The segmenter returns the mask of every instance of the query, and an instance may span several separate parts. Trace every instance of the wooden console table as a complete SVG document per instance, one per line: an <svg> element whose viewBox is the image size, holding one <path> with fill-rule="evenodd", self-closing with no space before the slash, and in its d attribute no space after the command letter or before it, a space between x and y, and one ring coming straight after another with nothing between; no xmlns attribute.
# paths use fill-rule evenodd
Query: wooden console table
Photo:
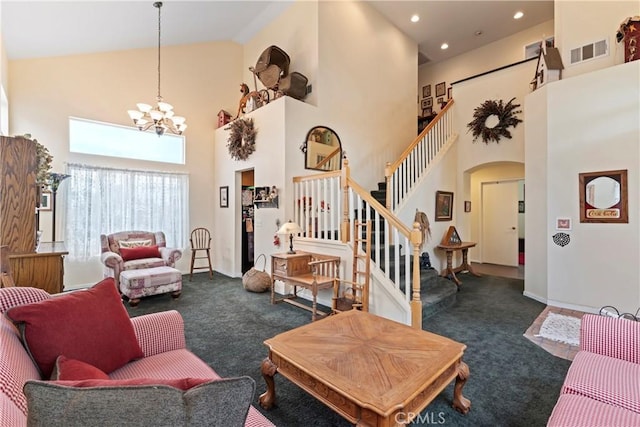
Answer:
<svg viewBox="0 0 640 427"><path fill-rule="evenodd" d="M272 262L271 269L272 282L271 291L271 303L285 302L310 311L312 315L312 321L316 320L318 314L327 316L327 313L317 310L317 294L320 289L333 289L334 284L338 277L340 257L298 251L294 254L284 253L271 255ZM276 279L293 286L293 293L276 300L274 288ZM308 306L296 301L298 286L312 291L312 307Z"/></svg>
<svg viewBox="0 0 640 427"><path fill-rule="evenodd" d="M38 250L33 252L15 252L9 254L9 259L12 276L16 286L26 286L40 288L51 294L61 293L64 287L63 283L64 267L63 257L68 254L68 252L63 242L42 242L39 246Z"/></svg>
<svg viewBox="0 0 640 427"><path fill-rule="evenodd" d="M447 261L446 268L442 270L441 275L442 277L446 277L450 276L457 285L459 286L463 283L457 278L456 273L466 271L475 276L480 277L480 274L476 273L468 262L468 249L477 245L475 242L461 242L456 244L441 244L436 247L445 251L446 251ZM453 253L456 251L462 251L462 263L454 269L452 264L453 260Z"/></svg>

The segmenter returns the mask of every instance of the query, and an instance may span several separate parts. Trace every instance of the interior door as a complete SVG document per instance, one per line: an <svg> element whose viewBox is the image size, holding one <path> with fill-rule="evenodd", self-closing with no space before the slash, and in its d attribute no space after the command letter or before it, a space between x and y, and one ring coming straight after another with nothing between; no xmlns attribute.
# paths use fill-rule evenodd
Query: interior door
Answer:
<svg viewBox="0 0 640 427"><path fill-rule="evenodd" d="M487 263L510 266L518 266L518 181L504 181L502 182L491 182L482 184L482 239L481 243L482 253L482 262Z"/></svg>

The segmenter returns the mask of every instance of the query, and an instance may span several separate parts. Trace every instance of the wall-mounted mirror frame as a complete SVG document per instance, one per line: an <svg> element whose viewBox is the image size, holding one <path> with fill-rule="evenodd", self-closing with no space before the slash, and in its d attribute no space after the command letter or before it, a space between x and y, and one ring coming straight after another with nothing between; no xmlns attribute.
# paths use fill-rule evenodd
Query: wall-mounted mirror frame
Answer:
<svg viewBox="0 0 640 427"><path fill-rule="evenodd" d="M329 171L340 170L342 165L342 150L340 138L334 130L326 126L315 126L309 130L306 136L301 148L305 155L305 168L314 170Z"/></svg>
<svg viewBox="0 0 640 427"><path fill-rule="evenodd" d="M579 174L579 187L580 223L628 223L628 204L627 181L627 170L611 170L613 171L592 172Z"/></svg>

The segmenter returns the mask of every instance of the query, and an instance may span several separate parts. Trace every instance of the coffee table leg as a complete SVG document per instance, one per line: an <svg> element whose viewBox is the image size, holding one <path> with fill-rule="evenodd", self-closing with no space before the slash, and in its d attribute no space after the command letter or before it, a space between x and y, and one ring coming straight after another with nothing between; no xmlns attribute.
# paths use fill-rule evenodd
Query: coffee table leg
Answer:
<svg viewBox="0 0 640 427"><path fill-rule="evenodd" d="M265 358L261 365L261 372L266 383L268 389L264 393L259 396L259 403L264 409L268 409L272 408L275 402L275 387L274 378L273 378L277 371L277 367L269 358Z"/></svg>
<svg viewBox="0 0 640 427"><path fill-rule="evenodd" d="M462 395L462 389L466 383L469 376L469 368L467 364L461 361L458 366L458 375L456 378L454 389L453 406L454 408L463 414L467 414L469 412L471 405L470 400L466 398Z"/></svg>

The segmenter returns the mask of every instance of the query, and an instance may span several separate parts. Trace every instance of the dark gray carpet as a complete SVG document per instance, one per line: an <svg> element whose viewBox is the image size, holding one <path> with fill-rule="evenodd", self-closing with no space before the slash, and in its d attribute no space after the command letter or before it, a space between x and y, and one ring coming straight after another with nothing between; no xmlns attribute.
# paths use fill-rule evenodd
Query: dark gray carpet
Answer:
<svg viewBox="0 0 640 427"><path fill-rule="evenodd" d="M423 320L423 328L467 344L464 359L470 368L470 376L463 393L471 402L471 410L465 417L451 408L453 385L444 390L427 408L412 425L479 426L544 426L554 405L570 362L553 356L524 338L523 334L545 306L522 295L523 281L489 276L478 278L462 274L463 285L455 303L445 311ZM270 305L268 293L257 294L244 291L240 281L216 273L213 280L208 280L207 273L199 273L191 283L185 275L182 296L176 300L167 295L144 298L137 308L127 308L132 316L170 309L177 309L184 316L187 346L222 376L249 375L256 380L258 395L265 391L265 385L258 367L268 352L262 342L273 335L310 322L310 313L287 304ZM283 427L314 426L349 426L346 421L287 380L276 375L277 406L269 411L262 410L256 402L255 406L277 425Z"/></svg>

